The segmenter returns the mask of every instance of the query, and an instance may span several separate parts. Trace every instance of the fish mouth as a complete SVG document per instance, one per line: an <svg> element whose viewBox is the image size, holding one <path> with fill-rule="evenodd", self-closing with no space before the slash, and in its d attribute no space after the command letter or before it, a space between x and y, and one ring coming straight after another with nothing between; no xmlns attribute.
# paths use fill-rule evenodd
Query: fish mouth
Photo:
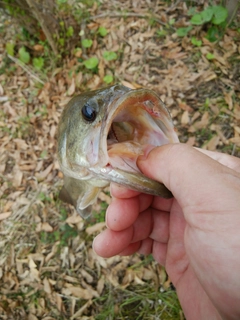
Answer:
<svg viewBox="0 0 240 320"><path fill-rule="evenodd" d="M170 143L174 143L179 141L174 128L171 117L166 107L159 97L153 91L145 89L135 89L127 92L108 106L104 115L101 127L98 153L99 157L98 165L91 168L89 170L104 179L122 184L132 189L158 195L160 193L167 198L173 195L162 185L159 193L159 183L142 175L137 165L137 160L138 156L143 155L145 150Z"/></svg>

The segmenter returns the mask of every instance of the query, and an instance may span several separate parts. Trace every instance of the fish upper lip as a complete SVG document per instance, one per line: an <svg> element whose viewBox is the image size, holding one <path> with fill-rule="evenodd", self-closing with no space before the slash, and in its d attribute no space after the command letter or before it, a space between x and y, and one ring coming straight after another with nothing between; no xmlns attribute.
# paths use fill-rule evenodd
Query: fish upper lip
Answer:
<svg viewBox="0 0 240 320"><path fill-rule="evenodd" d="M132 90L127 92L119 97L109 104L104 115L102 122L101 128L100 137L107 137L108 134L114 120L118 116L121 111L126 110L127 107L131 106L131 103L136 106L146 111L153 117L158 117L164 119L168 121L172 124L172 120L169 112L164 104L155 92L147 89L138 89Z"/></svg>

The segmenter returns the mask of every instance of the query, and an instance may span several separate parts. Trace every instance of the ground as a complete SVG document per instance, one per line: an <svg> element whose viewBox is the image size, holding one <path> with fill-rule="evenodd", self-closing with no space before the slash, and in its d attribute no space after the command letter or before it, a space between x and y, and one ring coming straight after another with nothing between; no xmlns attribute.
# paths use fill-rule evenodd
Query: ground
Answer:
<svg viewBox="0 0 240 320"><path fill-rule="evenodd" d="M60 61L51 56L52 61L46 61L46 70L36 71L30 65L24 66L16 56L14 60L6 55L6 43L13 39L16 27L8 16L2 19L0 45L0 124L0 259L0 319L46 319L185 319L173 287L164 270L150 257L135 256L104 259L97 256L92 249L92 238L105 227L103 216L107 206L111 200L107 189L102 192L94 209L96 214L87 221L83 221L70 206L64 204L57 198L63 181L56 156L56 137L58 121L64 106L72 96L85 90L100 88L106 85L106 74L113 77L112 83L118 82L134 88L145 87L156 91L169 109L181 142L207 149L240 156L240 43L239 16L236 16L232 24L222 31L221 37L212 43L205 37L212 24L194 25L190 31L185 29L191 25L189 11L196 2L170 1L120 1L103 2L88 9L91 18L78 26L85 38L93 40L92 47L80 49L82 37ZM99 61L98 68L88 69L84 66L84 60L96 56ZM36 43L28 44L33 54L39 55L45 46ZM99 26L107 30L105 37L98 34ZM112 60L104 52L116 52ZM199 1L198 11L203 10L204 1ZM18 43L24 40L20 37L14 40Z"/></svg>

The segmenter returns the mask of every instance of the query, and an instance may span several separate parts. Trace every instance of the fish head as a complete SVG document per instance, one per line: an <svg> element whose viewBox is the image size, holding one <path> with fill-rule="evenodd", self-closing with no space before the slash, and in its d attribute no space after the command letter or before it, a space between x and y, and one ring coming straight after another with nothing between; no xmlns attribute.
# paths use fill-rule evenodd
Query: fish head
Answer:
<svg viewBox="0 0 240 320"><path fill-rule="evenodd" d="M93 185L95 198L97 194L96 187L101 188L111 181L122 184L132 189L156 195L161 195L167 198L172 196L170 191L161 184L146 177L139 171L136 162L139 155L143 154L145 149L179 141L169 112L164 104L155 92L147 89L137 89L133 90L121 85L115 85L107 88L84 93L75 97L68 103L63 112L58 127L58 158L63 174L73 180L76 189L76 180L88 182L88 186ZM69 189L72 183L68 183L68 193L72 193ZM80 203L78 198L76 202Z"/></svg>
<svg viewBox="0 0 240 320"><path fill-rule="evenodd" d="M81 94L71 99L64 109L59 122L58 129L58 159L63 173L76 179L88 179L92 177L92 173L88 169L94 166L105 166L107 162L107 152L104 153L100 146L103 123L106 118L106 111L110 109L112 104L123 94L130 90L123 86L116 85L109 88L87 92Z"/></svg>

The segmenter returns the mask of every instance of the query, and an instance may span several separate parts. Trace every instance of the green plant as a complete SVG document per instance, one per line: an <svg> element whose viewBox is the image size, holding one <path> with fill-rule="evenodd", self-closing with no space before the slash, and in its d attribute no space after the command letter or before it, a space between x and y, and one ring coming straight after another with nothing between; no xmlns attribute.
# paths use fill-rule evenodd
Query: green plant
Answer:
<svg viewBox="0 0 240 320"><path fill-rule="evenodd" d="M100 26L98 30L98 33L101 34L99 35L103 37L107 35L108 32L106 28L102 26Z"/></svg>
<svg viewBox="0 0 240 320"><path fill-rule="evenodd" d="M53 200L43 192L40 192L38 196L38 199L43 202L50 202Z"/></svg>
<svg viewBox="0 0 240 320"><path fill-rule="evenodd" d="M60 234L59 230L57 230L51 233L45 231L41 231L40 234L40 240L42 243L49 244L49 243L52 244L59 240L60 236Z"/></svg>
<svg viewBox="0 0 240 320"><path fill-rule="evenodd" d="M215 55L211 53L207 53L206 57L208 60L212 60L216 57L213 56Z"/></svg>
<svg viewBox="0 0 240 320"><path fill-rule="evenodd" d="M14 56L14 44L10 42L9 42L7 43L6 44L6 50L9 55Z"/></svg>
<svg viewBox="0 0 240 320"><path fill-rule="evenodd" d="M30 115L26 115L28 116L19 117L17 123L16 131L10 132L12 133L14 137L23 138L23 139L30 138L30 137L33 133L33 127L30 121Z"/></svg>
<svg viewBox="0 0 240 320"><path fill-rule="evenodd" d="M48 151L47 150L43 150L40 155L40 158L43 159L47 157L48 153Z"/></svg>
<svg viewBox="0 0 240 320"><path fill-rule="evenodd" d="M201 12L194 15L191 19L191 23L194 25L201 25L207 23L211 23L211 24L208 29L206 38L210 41L213 42L221 38L224 32L227 22L228 13L227 9L221 6L210 6Z"/></svg>
<svg viewBox="0 0 240 320"><path fill-rule="evenodd" d="M183 37L187 36L188 32L192 30L192 26L187 26L189 27L185 27L179 28L177 30L177 34L179 37Z"/></svg>
<svg viewBox="0 0 240 320"><path fill-rule="evenodd" d="M4 6L9 14L14 17L16 17L18 15L23 15L21 16L25 15L25 11L21 9L21 8L14 5L14 1L10 0L5 0L1 2L5 3L4 4Z"/></svg>
<svg viewBox="0 0 240 320"><path fill-rule="evenodd" d="M90 48L92 46L93 42L91 39L83 39L82 42L82 46L85 48Z"/></svg>
<svg viewBox="0 0 240 320"><path fill-rule="evenodd" d="M173 18L171 19L170 19L168 23L169 23L170 27L172 25L174 25L175 21L175 19Z"/></svg>
<svg viewBox="0 0 240 320"><path fill-rule="evenodd" d="M37 58L33 58L33 65L38 71L42 70L44 65L44 61L43 57L37 57L39 58L35 57Z"/></svg>
<svg viewBox="0 0 240 320"><path fill-rule="evenodd" d="M176 292L172 290L168 290L164 292L160 292L160 290L156 290L152 285L146 282L144 285L134 286L134 288L130 286L126 289L122 289L120 287L112 289L110 285L106 282L106 288L101 296L93 300L94 305L102 306L101 311L95 317L96 320L114 319L130 319L128 320L153 319L157 318L164 319L183 319L183 315L177 297ZM118 300L118 308L113 308ZM171 309L171 315L169 312Z"/></svg>
<svg viewBox="0 0 240 320"><path fill-rule="evenodd" d="M221 6L210 6L206 8L206 9L199 13L193 15L191 19L191 23L194 25L201 25L205 23L210 22L215 25L219 25L225 22L228 15L227 9Z"/></svg>
<svg viewBox="0 0 240 320"><path fill-rule="evenodd" d="M84 61L83 62L84 66L88 69L92 70L96 68L98 65L99 61L97 57L92 57Z"/></svg>
<svg viewBox="0 0 240 320"><path fill-rule="evenodd" d="M206 37L210 42L213 42L220 39L223 35L227 24L228 10L222 6L218 5L211 5L213 6L208 6L207 8L200 12L196 12L196 9L194 8L187 13L192 16L190 20L191 25L185 28L181 28L177 29L177 35L181 37L187 36L188 32L192 30L193 26L208 24L208 27ZM196 42L195 41L194 45L200 46L201 45L195 44Z"/></svg>
<svg viewBox="0 0 240 320"><path fill-rule="evenodd" d="M196 46L199 47L203 46L202 45L202 41L197 39L196 37L192 37L191 39L191 43Z"/></svg>
<svg viewBox="0 0 240 320"><path fill-rule="evenodd" d="M60 245L62 246L66 246L68 244L68 240L70 240L78 235L78 232L76 228L73 228L71 227L67 224L62 224L64 225L60 226L60 231L62 231L61 235L60 232L58 236L60 239Z"/></svg>
<svg viewBox="0 0 240 320"><path fill-rule="evenodd" d="M68 37L72 37L74 33L74 30L72 26L69 26L66 31L66 36Z"/></svg>
<svg viewBox="0 0 240 320"><path fill-rule="evenodd" d="M103 54L103 58L108 61L115 60L117 59L117 54L115 52L111 51L104 51Z"/></svg>
<svg viewBox="0 0 240 320"><path fill-rule="evenodd" d="M166 30L162 29L156 31L157 36L162 37L164 37L168 34Z"/></svg>
<svg viewBox="0 0 240 320"><path fill-rule="evenodd" d="M47 116L48 114L47 107L45 104L40 107L41 108L36 109L35 115L37 116L41 116L43 118Z"/></svg>
<svg viewBox="0 0 240 320"><path fill-rule="evenodd" d="M113 82L113 76L111 75L106 75L103 79L106 84L109 84Z"/></svg>
<svg viewBox="0 0 240 320"><path fill-rule="evenodd" d="M18 52L19 54L19 59L24 63L29 63L30 59L30 54L26 51L25 47L21 47Z"/></svg>
<svg viewBox="0 0 240 320"><path fill-rule="evenodd" d="M66 209L67 208L61 207L60 206L60 211L59 209L61 217L60 218L61 221L65 221L67 219L68 213Z"/></svg>
<svg viewBox="0 0 240 320"><path fill-rule="evenodd" d="M101 209L100 212L96 213L97 212L93 212L93 214L89 220L89 222L91 225L94 224L101 222L104 222L105 220L105 216L108 205L106 202L101 202L100 207L101 205Z"/></svg>

